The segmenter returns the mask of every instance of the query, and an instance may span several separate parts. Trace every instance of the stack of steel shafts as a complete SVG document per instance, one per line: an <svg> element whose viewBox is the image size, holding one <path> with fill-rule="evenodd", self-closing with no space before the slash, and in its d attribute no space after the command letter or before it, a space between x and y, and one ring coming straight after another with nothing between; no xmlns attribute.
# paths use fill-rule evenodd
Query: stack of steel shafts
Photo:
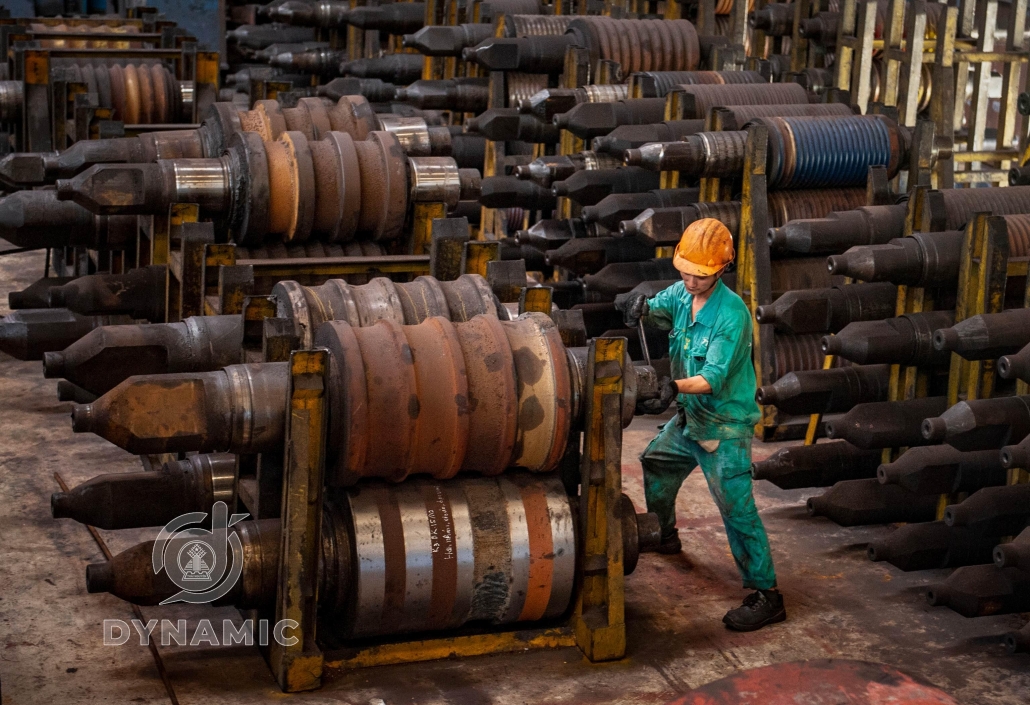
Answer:
<svg viewBox="0 0 1030 705"><path fill-rule="evenodd" d="M145 265L132 250L142 214L167 213L171 203L196 202L205 214L218 218L228 237L246 246L234 254L240 260L352 257L384 257L402 232L414 201L430 199L454 208L478 195L478 170L459 168L455 158L431 155L453 154L468 164L482 162L482 139L452 133L445 127L428 127L423 120L374 114L361 96L347 96L333 104L319 98L303 99L296 108L282 109L275 101L261 101L253 110L241 111L228 104L216 104L198 130L144 134L138 137L82 142L61 153L10 154L0 167L9 186L24 188L70 178L60 186L91 209L62 198L60 190L21 190L0 201L9 223L3 234L11 243L28 248L84 247L99 251L125 251L123 260L134 259L141 266L110 274L92 274L74 280L76 295L56 298L48 290L68 283L68 277L46 278L9 298L13 308L30 310L63 305L72 311L21 311L5 325L5 350L15 355L37 357L47 350L59 350L110 315L127 315L156 322L165 320L166 265ZM149 185L137 191L137 204L125 203L117 178L144 178L135 168L151 173ZM250 294L267 294L277 280L256 272ZM355 281L367 281L367 274L348 275ZM116 206L102 201L113 197Z"/></svg>
<svg viewBox="0 0 1030 705"><path fill-rule="evenodd" d="M811 414L813 426L826 414L824 429L829 442L784 449L753 466L754 478L768 480L782 488L832 487L827 493L808 499L809 512L846 526L907 522L867 547L871 560L887 561L904 571L958 568L949 578L926 592L931 605L947 605L968 617L1026 611L1030 605L1030 584L1024 527L1030 522L1030 485L1026 484L1030 445L1030 401L1024 380L1030 378L1030 311L1026 302L1026 264L1030 249L1030 187L1017 186L1003 189L916 190L907 204L870 207L815 220L793 222L769 232L773 246L816 253L853 245L827 259L827 270L855 282L823 291L789 292L759 312L759 319L785 328L826 331L822 346L829 359L844 358L853 366L791 374L759 389L758 400L795 414ZM1012 649L1027 647L1026 633L1006 636Z"/></svg>

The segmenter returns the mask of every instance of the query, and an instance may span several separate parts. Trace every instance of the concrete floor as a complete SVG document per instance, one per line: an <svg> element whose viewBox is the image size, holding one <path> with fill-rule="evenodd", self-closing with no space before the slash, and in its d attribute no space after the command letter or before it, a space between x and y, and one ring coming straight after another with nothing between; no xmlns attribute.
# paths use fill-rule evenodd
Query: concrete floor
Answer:
<svg viewBox="0 0 1030 705"><path fill-rule="evenodd" d="M891 530L883 526L843 529L825 519L809 519L803 507L809 491L783 492L763 482L755 491L770 537L790 620L750 635L726 632L719 619L744 596L716 510L699 471L689 478L680 496L679 513L685 553L676 557L645 555L627 583L628 658L613 664L591 665L574 649L442 661L329 674L321 691L292 698L307 703L457 703L475 705L480 703L663 702L687 690L743 669L799 659L844 658L885 662L936 684L967 705L1025 705L1030 699L1030 655L1006 655L997 636L1026 622L1017 615L968 620L944 608L928 608L921 593L924 586L947 575L946 571L905 574L888 565L869 563L864 554L864 543ZM6 501L0 503L0 672L4 705L28 703L169 703L148 649L137 644L103 646L103 619L132 619L130 606L108 595L86 595L83 567L103 558L84 526L49 518L48 498L58 488L52 473L56 471L72 486L100 473L137 470L139 461L97 437L72 434L68 417L71 405L55 401L55 380L43 380L39 362L0 361L0 492ZM284 700L255 647L174 647L160 649L178 700L185 704L277 702ZM639 508L643 503L638 454L655 431L655 419L637 419L625 435L625 488ZM26 286L43 271L41 254L0 257L0 301L6 304L6 292ZM144 608L145 618L220 620L235 613L206 607ZM152 536L152 532L102 532L115 553ZM765 457L775 447L756 444L755 457Z"/></svg>

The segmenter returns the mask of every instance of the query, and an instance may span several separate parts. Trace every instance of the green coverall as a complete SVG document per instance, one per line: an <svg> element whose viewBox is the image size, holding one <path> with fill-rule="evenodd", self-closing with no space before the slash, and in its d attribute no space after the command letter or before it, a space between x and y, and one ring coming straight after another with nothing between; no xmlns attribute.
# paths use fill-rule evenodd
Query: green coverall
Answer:
<svg viewBox="0 0 1030 705"><path fill-rule="evenodd" d="M712 495L722 515L732 553L742 576L745 588L767 590L777 585L767 537L752 496L751 461L751 440L760 412L755 401L756 381L751 355L753 330L750 312L742 300L719 280L697 317L692 321L692 297L680 281L649 300L644 323L670 332L671 373L674 380L701 375L712 388L711 394L678 394L678 415L667 423L641 456L647 509L658 514L664 537L675 533L675 501L684 480L700 464Z"/></svg>

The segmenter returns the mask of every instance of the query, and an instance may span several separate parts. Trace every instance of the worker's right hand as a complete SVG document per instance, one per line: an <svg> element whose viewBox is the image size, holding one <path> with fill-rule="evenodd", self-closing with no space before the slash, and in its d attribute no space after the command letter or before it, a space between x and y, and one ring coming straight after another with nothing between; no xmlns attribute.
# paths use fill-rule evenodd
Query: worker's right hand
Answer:
<svg viewBox="0 0 1030 705"><path fill-rule="evenodd" d="M659 384L660 392L658 398L644 400L637 402L636 413L639 414L656 415L664 412L676 398L679 392L678 386L675 381L668 377L663 377Z"/></svg>
<svg viewBox="0 0 1030 705"><path fill-rule="evenodd" d="M618 295L615 300L615 307L623 313L624 321L628 328L636 328L641 318L648 313L647 297L644 293L632 293Z"/></svg>

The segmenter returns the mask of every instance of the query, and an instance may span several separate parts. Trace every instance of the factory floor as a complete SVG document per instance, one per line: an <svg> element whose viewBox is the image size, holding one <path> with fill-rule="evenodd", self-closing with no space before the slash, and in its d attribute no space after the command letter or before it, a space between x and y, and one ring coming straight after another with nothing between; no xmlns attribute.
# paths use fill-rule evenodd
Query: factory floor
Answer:
<svg viewBox="0 0 1030 705"><path fill-rule="evenodd" d="M328 673L322 690L290 698L304 703L420 703L661 703L700 685L744 669L793 660L835 658L884 662L932 682L966 705L1025 705L1030 699L1030 655L1006 655L998 636L1025 623L1019 614L968 620L945 608L929 608L921 594L926 585L947 575L947 571L905 573L865 558L865 542L892 530L884 526L844 529L827 520L808 518L803 501L815 491L782 491L764 482L756 488L757 502L769 534L790 620L750 635L728 632L720 617L744 597L721 524L700 471L690 476L680 495L679 518L685 551L679 556L645 555L626 583L627 657L619 662L593 665L572 648ZM103 646L104 619L132 620L131 607L109 595L86 595L84 580L85 565L103 557L84 525L50 519L49 496L58 489L55 472L72 486L100 473L138 470L138 460L97 437L72 433L68 416L72 404L56 402L55 381L43 379L39 362L18 362L0 354L0 612L0 677L4 705L31 703L171 703L149 650L133 641L123 646ZM256 647L158 647L178 703L190 704L282 702L283 698ZM656 419L638 417L624 435L624 486L638 508L644 507L638 455L655 432ZM8 290L21 289L43 273L41 253L0 256L0 300L5 308ZM204 606L143 608L144 618L189 619L207 618L216 624L239 613ZM100 532L114 553L154 536L152 531ZM755 458L767 456L776 445L755 443Z"/></svg>

